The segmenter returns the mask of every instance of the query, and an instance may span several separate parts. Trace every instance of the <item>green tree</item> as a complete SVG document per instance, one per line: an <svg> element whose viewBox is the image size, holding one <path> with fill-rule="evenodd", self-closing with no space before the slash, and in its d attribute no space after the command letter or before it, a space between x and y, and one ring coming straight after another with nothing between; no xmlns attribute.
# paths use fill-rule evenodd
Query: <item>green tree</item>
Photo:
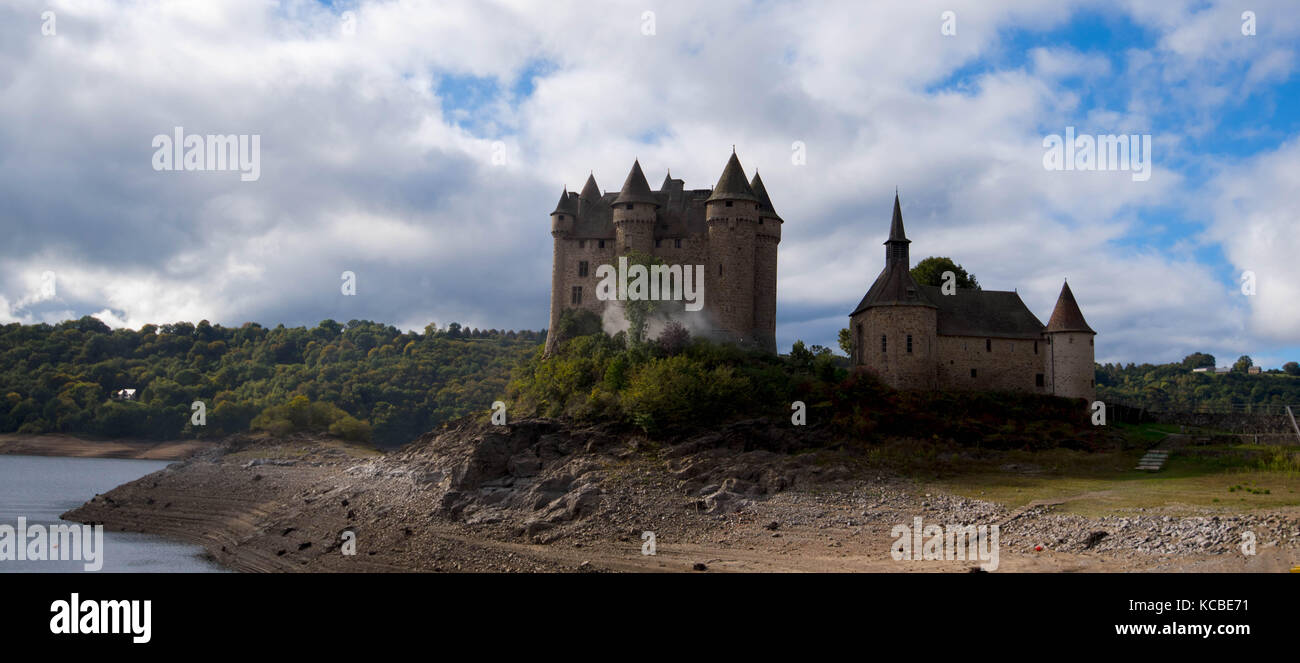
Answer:
<svg viewBox="0 0 1300 663"><path fill-rule="evenodd" d="M943 285L943 272L952 271L955 276L956 287L967 289L981 289L977 279L959 264L955 263L951 258L930 256L920 261L910 271L912 277L919 284L939 287Z"/></svg>
<svg viewBox="0 0 1300 663"><path fill-rule="evenodd" d="M1300 364L1294 361L1290 361L1282 365L1282 369L1286 374L1294 376L1300 376Z"/></svg>
<svg viewBox="0 0 1300 663"><path fill-rule="evenodd" d="M1243 355L1233 364L1233 371L1243 373L1247 373L1249 368L1253 365L1253 361L1248 355Z"/></svg>
<svg viewBox="0 0 1300 663"><path fill-rule="evenodd" d="M1214 367L1216 364L1215 356L1207 353L1195 352L1185 357L1182 361L1182 366L1187 369L1191 369L1205 367Z"/></svg>
<svg viewBox="0 0 1300 663"><path fill-rule="evenodd" d="M851 333L848 328L842 328L838 334L838 344L845 354L852 357L852 342Z"/></svg>

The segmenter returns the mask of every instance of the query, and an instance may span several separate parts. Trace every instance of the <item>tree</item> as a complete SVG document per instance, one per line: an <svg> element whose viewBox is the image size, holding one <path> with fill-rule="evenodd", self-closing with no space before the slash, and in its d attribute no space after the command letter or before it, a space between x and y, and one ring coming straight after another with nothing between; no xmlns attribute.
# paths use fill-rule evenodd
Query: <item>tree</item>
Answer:
<svg viewBox="0 0 1300 663"><path fill-rule="evenodd" d="M1215 356L1207 353L1195 352L1185 357L1182 361L1182 366L1187 369L1191 369L1205 367L1214 367L1216 364Z"/></svg>
<svg viewBox="0 0 1300 663"><path fill-rule="evenodd" d="M668 323L658 337L658 343L661 350L666 354L670 356L678 354L688 346L690 341L690 334L688 330L676 320L673 320Z"/></svg>
<svg viewBox="0 0 1300 663"><path fill-rule="evenodd" d="M1296 376L1300 376L1300 364L1294 361L1290 361L1282 365L1282 371L1289 375Z"/></svg>
<svg viewBox="0 0 1300 663"><path fill-rule="evenodd" d="M950 271L954 273L957 288L970 289L981 289L976 277L965 270L961 265L954 262L951 258L930 256L924 259L910 270L911 275L918 284L938 287L943 285L943 272Z"/></svg>
<svg viewBox="0 0 1300 663"><path fill-rule="evenodd" d="M1243 373L1247 373L1249 368L1253 365L1253 361L1248 355L1243 355L1233 364L1233 371Z"/></svg>
<svg viewBox="0 0 1300 663"><path fill-rule="evenodd" d="M838 345L843 350L846 355L852 356L852 340L850 330L847 328L842 328L838 334Z"/></svg>

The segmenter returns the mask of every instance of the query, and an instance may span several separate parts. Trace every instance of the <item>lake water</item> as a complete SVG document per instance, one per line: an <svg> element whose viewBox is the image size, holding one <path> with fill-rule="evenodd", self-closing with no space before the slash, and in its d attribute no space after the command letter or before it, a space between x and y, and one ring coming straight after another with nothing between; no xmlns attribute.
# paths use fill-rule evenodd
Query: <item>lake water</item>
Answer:
<svg viewBox="0 0 1300 663"><path fill-rule="evenodd" d="M17 528L19 517L25 518L28 528L68 523L59 519L61 514L84 503L96 495L166 467L170 462L146 460L0 455L0 524ZM177 542L152 535L104 530L103 572L223 572L224 568L202 557L203 549L199 546ZM85 562L77 560L0 560L0 572L85 572Z"/></svg>

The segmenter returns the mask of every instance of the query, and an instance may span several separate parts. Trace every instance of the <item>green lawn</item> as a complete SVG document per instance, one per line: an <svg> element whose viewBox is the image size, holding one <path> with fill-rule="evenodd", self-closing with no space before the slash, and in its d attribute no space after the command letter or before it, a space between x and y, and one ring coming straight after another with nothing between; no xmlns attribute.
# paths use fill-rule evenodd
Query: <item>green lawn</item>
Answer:
<svg viewBox="0 0 1300 663"><path fill-rule="evenodd" d="M1300 505L1300 447L1266 447L1250 445L1193 446L1176 451L1159 473L1138 472L1134 468L1143 451L1138 449L1105 453L1090 453L1058 449L1040 452L1007 452L966 464L966 471L922 482L924 486L968 497L1002 502L1012 508L1038 500L1064 501L1057 509L1092 516L1131 512L1139 507L1159 510L1162 514L1179 515L1215 510L1230 513L1257 509Z"/></svg>

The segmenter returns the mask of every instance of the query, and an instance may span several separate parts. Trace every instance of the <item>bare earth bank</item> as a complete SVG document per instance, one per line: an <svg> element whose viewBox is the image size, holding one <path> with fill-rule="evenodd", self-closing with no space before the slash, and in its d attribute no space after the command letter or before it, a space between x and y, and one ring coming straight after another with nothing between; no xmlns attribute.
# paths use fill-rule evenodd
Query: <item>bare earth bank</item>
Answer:
<svg viewBox="0 0 1300 663"><path fill-rule="evenodd" d="M0 435L0 454L138 459L159 460L178 460L189 457L203 449L216 446L214 443L185 440L160 442L144 440L93 440L69 435L55 434L32 435L28 434L7 433Z"/></svg>
<svg viewBox="0 0 1300 663"><path fill-rule="evenodd" d="M218 562L236 570L334 572L411 571L473 572L658 571L965 572L978 564L972 561L896 561L889 552L898 538L890 530L920 517L926 525L1000 525L999 571L1284 571L1300 563L1300 514L1294 507L1246 514L1176 517L1141 514L1095 518L1053 512L1050 505L1012 511L998 503L920 492L909 480L878 475L857 457L841 450L791 454L792 436L763 422L742 422L665 446L607 427L574 428L555 421L527 420L500 428L463 421L386 455L325 439L298 437L280 440L239 436L91 500L63 517L122 530L156 533L203 545ZM1248 557L1237 550L1245 529L1258 536L1258 555ZM654 532L655 555L643 555L643 532ZM355 555L345 554L345 532L355 533Z"/></svg>

